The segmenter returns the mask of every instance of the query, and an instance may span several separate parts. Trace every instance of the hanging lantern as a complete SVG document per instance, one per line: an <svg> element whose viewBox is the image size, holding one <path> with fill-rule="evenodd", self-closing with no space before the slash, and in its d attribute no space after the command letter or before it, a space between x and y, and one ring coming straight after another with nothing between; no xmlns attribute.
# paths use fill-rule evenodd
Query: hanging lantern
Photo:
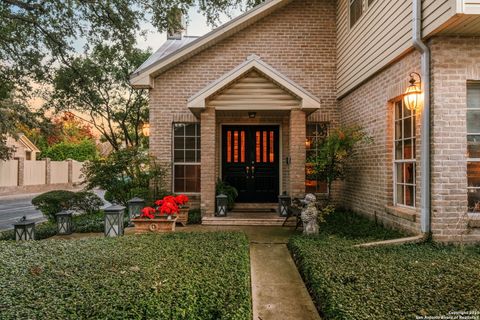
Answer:
<svg viewBox="0 0 480 320"><path fill-rule="evenodd" d="M418 73L414 72L413 71L410 75L409 85L404 95L404 103L407 109L411 111L412 111L416 110L419 106L419 102L421 93L422 93L421 88L421 77ZM418 82L415 78L416 75L418 78Z"/></svg>
<svg viewBox="0 0 480 320"><path fill-rule="evenodd" d="M226 195L222 194L218 195L216 197L217 216L226 216L227 214L228 198Z"/></svg>
<svg viewBox="0 0 480 320"><path fill-rule="evenodd" d="M291 202L291 197L285 194L283 194L278 197L278 209L279 215L284 217L288 216L289 210L290 212Z"/></svg>
<svg viewBox="0 0 480 320"><path fill-rule="evenodd" d="M144 123L142 127L142 132L145 137L149 137L150 133L150 124L148 123Z"/></svg>
<svg viewBox="0 0 480 320"><path fill-rule="evenodd" d="M131 220L136 217L140 216L141 212L141 211L145 206L145 200L142 199L137 197L134 197L128 201L128 212L129 222L129 226L133 225L132 224Z"/></svg>
<svg viewBox="0 0 480 320"><path fill-rule="evenodd" d="M15 240L18 241L35 240L35 222L32 220L27 220L25 215L18 222L14 223L14 228Z"/></svg>
<svg viewBox="0 0 480 320"><path fill-rule="evenodd" d="M68 235L72 233L73 233L72 212L70 211L63 211L56 214L57 228L57 234L60 235Z"/></svg>
<svg viewBox="0 0 480 320"><path fill-rule="evenodd" d="M105 223L105 229L104 233L106 237L116 237L124 235L124 213L125 207L118 205L113 205L103 210L105 215L104 221Z"/></svg>

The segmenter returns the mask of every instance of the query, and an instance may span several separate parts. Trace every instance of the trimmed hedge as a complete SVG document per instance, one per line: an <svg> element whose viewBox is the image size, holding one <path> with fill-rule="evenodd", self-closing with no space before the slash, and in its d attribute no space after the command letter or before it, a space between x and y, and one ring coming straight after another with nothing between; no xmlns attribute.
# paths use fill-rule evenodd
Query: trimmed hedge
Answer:
<svg viewBox="0 0 480 320"><path fill-rule="evenodd" d="M202 218L201 213L201 209L197 208L189 210L188 217L188 224L201 224Z"/></svg>
<svg viewBox="0 0 480 320"><path fill-rule="evenodd" d="M480 247L468 247L463 250L461 248L430 243L370 248L354 248L353 244L361 242L390 238L394 232L380 228L370 221L351 214L338 212L323 227L322 234L317 237L296 236L291 238L288 245L300 271L325 319L413 319L417 316L437 316L446 315L451 311L480 311Z"/></svg>
<svg viewBox="0 0 480 320"><path fill-rule="evenodd" d="M244 234L238 233L217 232L213 233L179 233L164 235L127 236L119 238L97 238L84 240L27 242L23 243L3 243L0 249L0 313L4 319L251 319L250 275L248 242Z"/></svg>

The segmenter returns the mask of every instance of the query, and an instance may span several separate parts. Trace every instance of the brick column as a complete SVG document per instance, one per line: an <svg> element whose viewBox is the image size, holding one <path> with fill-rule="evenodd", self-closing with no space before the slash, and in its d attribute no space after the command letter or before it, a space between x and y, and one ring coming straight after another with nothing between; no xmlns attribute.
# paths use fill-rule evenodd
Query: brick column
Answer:
<svg viewBox="0 0 480 320"><path fill-rule="evenodd" d="M25 161L24 163L25 159L22 157L17 157L14 159L18 161L18 176L17 185L20 186L24 186L24 180Z"/></svg>
<svg viewBox="0 0 480 320"><path fill-rule="evenodd" d="M297 109L291 111L290 116L290 149L289 182L289 186L288 191L292 197L304 196L305 192L305 173L306 151L305 147L306 135L306 114L302 111Z"/></svg>
<svg viewBox="0 0 480 320"><path fill-rule="evenodd" d="M215 186L216 180L215 167L216 127L215 109L211 108L207 108L201 115L201 204L202 214L205 216L213 216L215 208Z"/></svg>
<svg viewBox="0 0 480 320"><path fill-rule="evenodd" d="M45 158L45 169L46 167L45 174L45 183L46 185L50 185L51 183L51 159L49 158Z"/></svg>

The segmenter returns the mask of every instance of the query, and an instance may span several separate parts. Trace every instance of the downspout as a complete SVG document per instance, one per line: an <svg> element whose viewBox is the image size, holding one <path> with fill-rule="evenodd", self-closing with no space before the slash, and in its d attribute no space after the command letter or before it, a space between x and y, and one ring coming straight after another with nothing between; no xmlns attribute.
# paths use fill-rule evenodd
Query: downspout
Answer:
<svg viewBox="0 0 480 320"><path fill-rule="evenodd" d="M422 0L413 0L413 45L421 54L421 68L424 96L423 112L421 122L421 135L422 139L421 144L421 231L428 236L431 232L431 206L430 165L430 97L431 91L430 80L430 51L428 47L422 40Z"/></svg>

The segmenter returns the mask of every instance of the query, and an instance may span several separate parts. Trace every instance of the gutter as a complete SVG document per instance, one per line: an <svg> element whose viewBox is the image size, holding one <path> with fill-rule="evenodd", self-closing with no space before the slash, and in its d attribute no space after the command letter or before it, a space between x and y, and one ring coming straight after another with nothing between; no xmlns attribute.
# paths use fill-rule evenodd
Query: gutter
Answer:
<svg viewBox="0 0 480 320"><path fill-rule="evenodd" d="M430 50L426 44L422 41L422 0L413 0L413 19L412 23L413 39L413 45L417 51L421 52L421 70L424 94L423 113L421 123L421 135L422 139L421 144L421 230L423 234L431 234L431 192L430 179L431 175L430 170L430 98L431 91L430 78Z"/></svg>

